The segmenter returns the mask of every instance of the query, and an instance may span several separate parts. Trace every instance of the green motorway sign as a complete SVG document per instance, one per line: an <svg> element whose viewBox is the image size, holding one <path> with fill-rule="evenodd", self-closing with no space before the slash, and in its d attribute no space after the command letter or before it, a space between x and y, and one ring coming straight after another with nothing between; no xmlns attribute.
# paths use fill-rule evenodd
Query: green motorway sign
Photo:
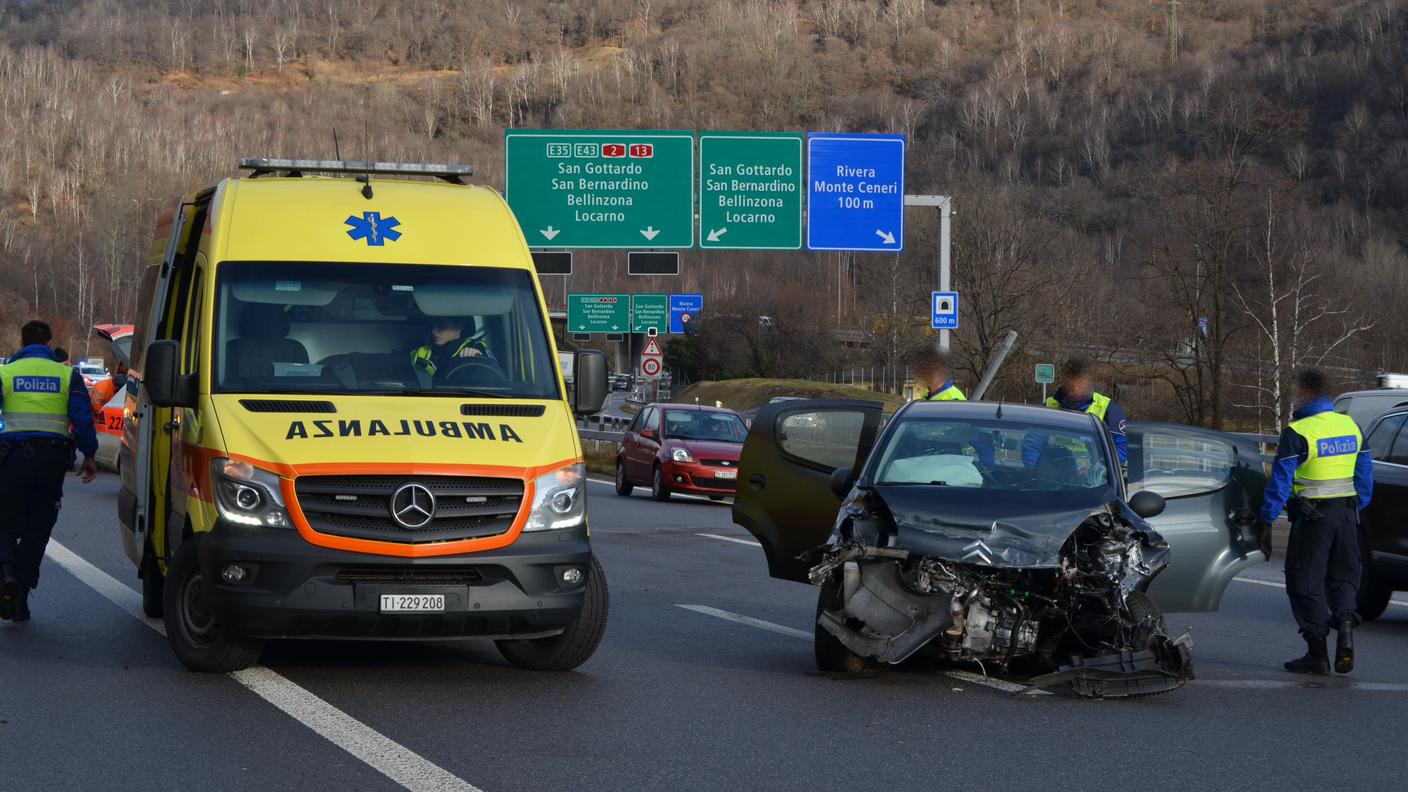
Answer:
<svg viewBox="0 0 1408 792"><path fill-rule="evenodd" d="M669 317L668 296L663 294L640 294L632 296L632 333L649 333L652 328L660 335L667 334L669 326Z"/></svg>
<svg viewBox="0 0 1408 792"><path fill-rule="evenodd" d="M630 296L623 294L569 294L567 328L569 333L624 333L629 325L630 309Z"/></svg>
<svg viewBox="0 0 1408 792"><path fill-rule="evenodd" d="M1055 368L1054 364L1046 363L1035 364L1035 382L1039 384L1050 384L1055 382Z"/></svg>
<svg viewBox="0 0 1408 792"><path fill-rule="evenodd" d="M505 130L505 194L531 248L690 248L694 242L694 136L692 132L644 131Z"/></svg>
<svg viewBox="0 0 1408 792"><path fill-rule="evenodd" d="M699 246L703 249L764 249L793 250L802 248L803 201L804 185L802 174L803 138L800 134L771 133L710 133L699 133L700 161L699 196Z"/></svg>

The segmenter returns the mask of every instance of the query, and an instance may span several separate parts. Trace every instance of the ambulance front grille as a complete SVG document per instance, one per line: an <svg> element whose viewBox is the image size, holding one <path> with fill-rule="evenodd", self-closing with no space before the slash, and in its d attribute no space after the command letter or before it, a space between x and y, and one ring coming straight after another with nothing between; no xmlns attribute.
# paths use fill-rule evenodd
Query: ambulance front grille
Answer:
<svg viewBox="0 0 1408 792"><path fill-rule="evenodd" d="M510 529L522 503L524 487L522 480L482 477L408 476L301 476L295 479L295 493L304 516L312 530L328 535L378 541L420 544L490 537L505 533ZM423 485L436 498L433 518L424 527L406 528L391 517L391 498L401 486L410 483Z"/></svg>

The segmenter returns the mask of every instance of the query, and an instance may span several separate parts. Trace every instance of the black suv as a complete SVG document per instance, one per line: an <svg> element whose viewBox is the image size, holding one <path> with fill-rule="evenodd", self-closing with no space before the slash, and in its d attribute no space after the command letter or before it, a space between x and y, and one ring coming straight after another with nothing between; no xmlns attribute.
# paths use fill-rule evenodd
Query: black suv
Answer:
<svg viewBox="0 0 1408 792"><path fill-rule="evenodd" d="M1365 433L1373 461L1374 489L1371 503L1361 516L1361 544L1365 556L1364 577L1360 585L1358 606L1361 617L1367 620L1378 618L1387 608L1394 591L1408 589L1408 431L1403 431L1408 419L1408 407L1396 407L1373 420Z"/></svg>

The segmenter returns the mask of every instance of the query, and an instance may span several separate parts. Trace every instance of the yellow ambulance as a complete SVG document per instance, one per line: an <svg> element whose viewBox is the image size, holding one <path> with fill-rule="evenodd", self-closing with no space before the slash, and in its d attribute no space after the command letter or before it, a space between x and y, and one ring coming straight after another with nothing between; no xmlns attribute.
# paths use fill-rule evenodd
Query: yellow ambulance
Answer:
<svg viewBox="0 0 1408 792"><path fill-rule="evenodd" d="M172 201L160 219L141 287L122 449L119 518L125 551L137 566L147 615L163 617L174 653L191 669L216 673L255 664L266 639L285 637L412 639L492 638L511 664L529 669L568 670L588 660L606 629L607 583L589 545L582 454L573 414L598 411L606 396L606 363L600 352L578 352L572 391L564 383L543 297L524 237L504 200L492 189L466 184L467 166L245 158L245 174Z"/></svg>

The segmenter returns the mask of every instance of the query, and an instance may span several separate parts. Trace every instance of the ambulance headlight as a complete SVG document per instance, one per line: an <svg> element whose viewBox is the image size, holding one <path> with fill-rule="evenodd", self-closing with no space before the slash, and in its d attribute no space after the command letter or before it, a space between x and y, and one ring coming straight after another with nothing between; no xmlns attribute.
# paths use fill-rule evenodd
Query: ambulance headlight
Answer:
<svg viewBox="0 0 1408 792"><path fill-rule="evenodd" d="M585 520L585 468L581 463L565 467L539 477L534 482L532 507L523 531L535 531L569 529L583 525Z"/></svg>
<svg viewBox="0 0 1408 792"><path fill-rule="evenodd" d="M242 525L281 528L292 527L283 501L280 477L273 473L257 468L242 460L218 458L212 461L212 485L216 507L221 517L230 522Z"/></svg>

